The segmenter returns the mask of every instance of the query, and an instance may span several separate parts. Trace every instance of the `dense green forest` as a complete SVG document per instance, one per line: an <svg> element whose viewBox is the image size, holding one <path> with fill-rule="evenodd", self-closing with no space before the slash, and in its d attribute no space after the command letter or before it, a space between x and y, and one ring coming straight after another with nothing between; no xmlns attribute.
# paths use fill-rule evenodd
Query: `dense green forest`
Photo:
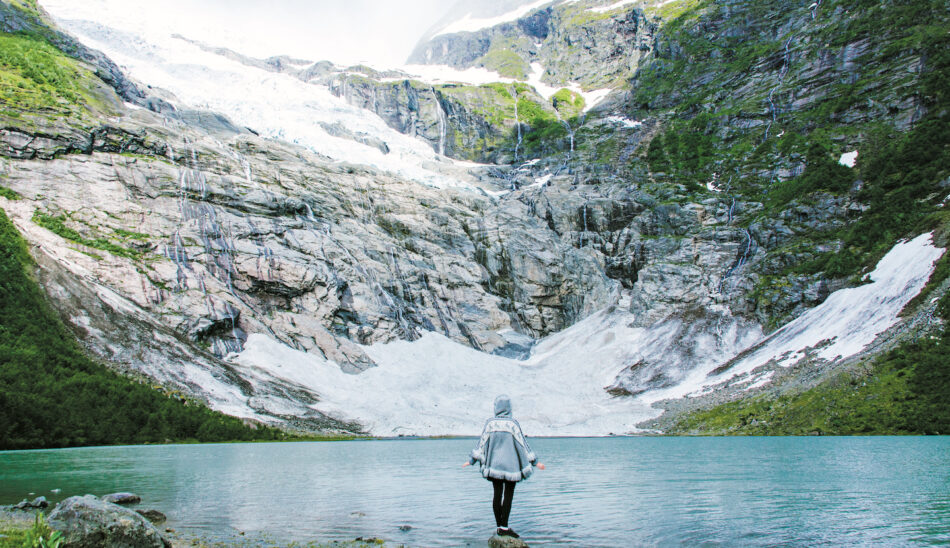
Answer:
<svg viewBox="0 0 950 548"><path fill-rule="evenodd" d="M0 208L0 449L16 449L194 440L198 441L259 440L279 439L284 433L265 427L251 428L238 419L214 412L202 405L166 395L147 386L119 375L86 356L72 335L49 305L32 275L33 264L24 241Z"/></svg>

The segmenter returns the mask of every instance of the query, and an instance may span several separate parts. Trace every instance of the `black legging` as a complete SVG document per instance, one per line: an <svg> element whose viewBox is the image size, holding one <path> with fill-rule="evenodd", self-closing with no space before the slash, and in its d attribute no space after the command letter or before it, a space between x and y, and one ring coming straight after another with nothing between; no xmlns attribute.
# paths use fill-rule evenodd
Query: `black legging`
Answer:
<svg viewBox="0 0 950 548"><path fill-rule="evenodd" d="M493 506L493 510L497 527L507 527L512 504L513 493L517 482L495 479L491 479L494 491Z"/></svg>

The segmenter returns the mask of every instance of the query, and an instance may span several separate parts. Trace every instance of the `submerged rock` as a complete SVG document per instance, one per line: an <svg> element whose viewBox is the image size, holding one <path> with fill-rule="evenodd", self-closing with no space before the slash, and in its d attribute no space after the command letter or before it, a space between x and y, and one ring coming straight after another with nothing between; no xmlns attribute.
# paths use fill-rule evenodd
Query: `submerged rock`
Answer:
<svg viewBox="0 0 950 548"><path fill-rule="evenodd" d="M527 548L528 546L524 541L519 538L504 536L494 535L488 539L488 546L491 548Z"/></svg>
<svg viewBox="0 0 950 548"><path fill-rule="evenodd" d="M165 522L167 518L165 514L157 510L153 509L148 509L142 510L138 509L134 511L144 517L153 524L157 524Z"/></svg>
<svg viewBox="0 0 950 548"><path fill-rule="evenodd" d="M48 521L52 529L63 532L63 548L119 547L148 547L163 548L172 546L149 521L134 511L99 499L91 495L70 497L60 503L49 516Z"/></svg>
<svg viewBox="0 0 950 548"><path fill-rule="evenodd" d="M108 494L101 497L102 501L121 505L136 504L141 502L141 497L133 493L127 492L120 492L116 493Z"/></svg>

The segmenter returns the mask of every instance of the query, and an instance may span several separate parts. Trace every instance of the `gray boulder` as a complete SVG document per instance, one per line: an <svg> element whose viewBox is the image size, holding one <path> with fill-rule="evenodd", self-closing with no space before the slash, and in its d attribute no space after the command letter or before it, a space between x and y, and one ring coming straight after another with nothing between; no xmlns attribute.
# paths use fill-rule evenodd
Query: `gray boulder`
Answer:
<svg viewBox="0 0 950 548"><path fill-rule="evenodd" d="M163 548L172 546L148 520L132 510L101 500L92 495L71 497L61 502L49 516L48 521L52 529L63 532L63 548L91 548L95 547L116 548Z"/></svg>
<svg viewBox="0 0 950 548"><path fill-rule="evenodd" d="M505 536L493 535L488 541L488 546L491 548L527 548L528 546L522 539Z"/></svg>
<svg viewBox="0 0 950 548"><path fill-rule="evenodd" d="M122 505L137 504L141 502L141 497L133 493L127 492L118 492L116 493L108 494L101 497L101 500L105 502Z"/></svg>
<svg viewBox="0 0 950 548"><path fill-rule="evenodd" d="M48 507L49 503L45 497L40 496L29 502L26 498L12 508L22 510L44 509Z"/></svg>

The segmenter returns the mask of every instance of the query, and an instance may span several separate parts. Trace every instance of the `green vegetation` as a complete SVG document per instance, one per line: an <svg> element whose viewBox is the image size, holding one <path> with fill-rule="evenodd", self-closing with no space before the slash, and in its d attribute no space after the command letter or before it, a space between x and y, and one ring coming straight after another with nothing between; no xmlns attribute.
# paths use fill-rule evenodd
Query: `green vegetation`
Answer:
<svg viewBox="0 0 950 548"><path fill-rule="evenodd" d="M0 114L13 118L39 115L45 117L80 117L90 105L103 105L93 91L95 86L94 77L89 71L80 68L77 62L49 44L41 37L25 34L0 34L0 102L3 106Z"/></svg>
<svg viewBox="0 0 950 548"><path fill-rule="evenodd" d="M1 196L9 200L18 200L22 197L16 192L11 189L1 186L0 187L0 196Z"/></svg>
<svg viewBox="0 0 950 548"><path fill-rule="evenodd" d="M22 29L14 33L0 33L0 120L12 127L20 127L29 130L65 123L86 129L95 122L97 114L113 115L111 91L87 66L59 48L63 40L51 27L52 23L33 0L16 0L0 5L0 13L6 23L4 27Z"/></svg>
<svg viewBox="0 0 950 548"><path fill-rule="evenodd" d="M55 217L44 214L37 210L34 214L32 220L38 225L48 229L66 239L88 247L106 251L115 255L139 260L143 255L140 251L120 246L105 238L99 237L90 239L83 237L79 232L65 225L66 217L61 215ZM115 233L130 239L146 239L147 235L118 229Z"/></svg>
<svg viewBox="0 0 950 548"><path fill-rule="evenodd" d="M578 26L585 26L595 22L609 20L616 13L591 11L587 6L581 5L573 5L569 4L564 7L562 26L566 29Z"/></svg>
<svg viewBox="0 0 950 548"><path fill-rule="evenodd" d="M658 17L663 20L667 21L676 19L696 7L700 2L700 0L674 0L670 1L657 0L653 4L646 7L645 11L648 16L654 17Z"/></svg>
<svg viewBox="0 0 950 548"><path fill-rule="evenodd" d="M711 409L690 414L668 431L672 433L689 433L743 435L800 435L812 433L841 435L864 434L950 434L950 335L944 330L940 335L906 343L875 360L867 370L842 372L811 389L774 398L767 395L731 402Z"/></svg>
<svg viewBox="0 0 950 548"><path fill-rule="evenodd" d="M120 228L118 228L113 231L121 237L128 239L141 241L148 240L149 236L145 234L137 232L125 230Z"/></svg>
<svg viewBox="0 0 950 548"><path fill-rule="evenodd" d="M566 88L562 88L555 93L551 98L552 105L560 114L562 118L566 119L579 116L582 112L586 104L586 102L583 96Z"/></svg>
<svg viewBox="0 0 950 548"><path fill-rule="evenodd" d="M698 194L712 177L733 179L729 190L743 200L763 202L767 208L759 215L775 215L792 203L808 203L817 193L849 194L856 180L864 183L854 198L870 207L833 229L797 230L792 246L840 241L843 250L807 256L783 272L767 272L765 283L783 284L785 275L818 274L828 278L852 278L874 265L896 240L929 230L941 223L938 204L948 194L938 187L949 176L950 135L948 90L950 86L950 39L945 31L948 19L944 4L932 0L891 5L867 0L854 3L830 0L819 7L822 15L789 31L777 27L794 7L776 0L742 4L728 19L761 21L771 30L759 29L754 37L740 32L706 32L698 19L722 19L723 6L709 0L669 3L677 8L691 5L666 22L663 31L677 46L671 53L659 54L634 79L635 104L640 110L668 112L668 121L645 149L647 164L661 182L686 186L689 193ZM818 60L819 52L841 54L841 49L871 35L875 38L854 62L862 66L881 66L884 70L855 72L856 81L806 85L814 100L792 108L792 100L805 92L795 90L798 67ZM886 113L873 117L863 113L881 111L883 104L913 99L919 100L927 115L904 133L886 122ZM784 181L768 175L779 167L793 167L805 157L805 171L799 176ZM925 62L919 77L904 70L896 59L919 55ZM838 155L854 147L860 151L859 166L852 170L837 163ZM743 128L734 121L758 118L778 108L774 123ZM751 72L763 75L756 85L737 90ZM848 9L848 17L830 17L838 9ZM782 54L786 44L792 49L789 60ZM785 70L784 81L776 79Z"/></svg>
<svg viewBox="0 0 950 548"><path fill-rule="evenodd" d="M87 357L47 302L31 275L32 263L25 244L5 214L0 210L0 449L13 449L193 440L208 441L279 439L283 434L267 427L251 428L238 419L214 412L202 405L166 395L117 374Z"/></svg>
<svg viewBox="0 0 950 548"><path fill-rule="evenodd" d="M825 191L833 193L846 193L857 178L855 172L850 168L839 163L837 157L831 153L829 144L823 140L815 139L810 143L807 154L806 167L804 172L801 176L776 184L771 188L767 197L767 203L772 210L777 210L797 198L803 197L818 191Z"/></svg>
<svg viewBox="0 0 950 548"><path fill-rule="evenodd" d="M481 65L488 69L496 72L505 77L523 80L526 79L530 71L530 66L522 57L507 47L497 44L493 44L491 49L483 56L478 60Z"/></svg>
<svg viewBox="0 0 950 548"><path fill-rule="evenodd" d="M63 533L59 531L53 531L49 526L45 518L41 513L37 513L32 528L26 532L23 544L24 548L57 548L63 543Z"/></svg>
<svg viewBox="0 0 950 548"><path fill-rule="evenodd" d="M497 128L506 128L504 134L495 139L487 138L478 142L475 149L502 148L514 151L517 140L518 128L514 126L516 120L521 124L522 144L520 152L523 157L536 157L548 152L567 149L568 125L575 128L579 125L578 116L584 105L583 97L566 89L560 90L549 104L528 85L521 83L508 84L491 83L477 86L446 85L439 89L443 94L461 102L474 113L480 116ZM459 142L455 149L462 150L463 146ZM562 114L562 120L558 118L559 110Z"/></svg>

